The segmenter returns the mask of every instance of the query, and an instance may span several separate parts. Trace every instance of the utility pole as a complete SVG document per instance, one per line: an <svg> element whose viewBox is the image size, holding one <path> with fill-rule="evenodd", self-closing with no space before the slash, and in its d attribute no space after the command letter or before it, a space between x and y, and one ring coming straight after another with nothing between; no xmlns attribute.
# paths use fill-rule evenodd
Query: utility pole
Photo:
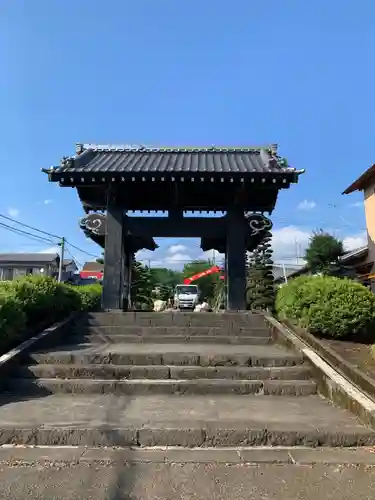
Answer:
<svg viewBox="0 0 375 500"><path fill-rule="evenodd" d="M60 246L60 258L59 267L58 278L58 282L61 282L62 280L63 266L64 259L65 243L65 239L66 238L62 237L61 241L58 245Z"/></svg>

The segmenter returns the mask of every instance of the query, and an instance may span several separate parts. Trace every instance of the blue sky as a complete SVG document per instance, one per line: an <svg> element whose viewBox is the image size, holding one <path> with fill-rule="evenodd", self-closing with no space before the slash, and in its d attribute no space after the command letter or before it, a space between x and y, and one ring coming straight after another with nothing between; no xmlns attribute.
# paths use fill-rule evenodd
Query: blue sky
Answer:
<svg viewBox="0 0 375 500"><path fill-rule="evenodd" d="M312 229L323 228L336 233L351 247L364 243L364 216L361 195L341 196L342 190L375 161L373 125L375 103L370 87L375 75L375 68L369 56L375 52L375 2L368 0L339 2L288 0L179 1L173 0L53 0L2 0L0 20L1 89L0 94L0 157L2 188L0 212L44 230L66 236L71 243L93 254L100 250L80 233L77 222L82 213L75 191L48 183L40 168L58 164L62 156L74 154L75 142L171 145L259 145L277 142L281 153L294 167L307 169L299 184L280 194L274 215L276 260L290 260L303 251ZM143 253L141 257L158 264L175 262L201 255L197 242L162 240L160 249L153 256ZM42 251L52 245L20 237L0 228L0 251ZM80 262L90 258L69 247Z"/></svg>

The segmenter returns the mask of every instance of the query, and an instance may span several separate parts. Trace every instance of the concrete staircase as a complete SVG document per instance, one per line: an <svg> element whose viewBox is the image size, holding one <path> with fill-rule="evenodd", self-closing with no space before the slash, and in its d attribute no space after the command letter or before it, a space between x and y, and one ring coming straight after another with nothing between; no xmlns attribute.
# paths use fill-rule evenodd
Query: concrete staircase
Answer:
<svg viewBox="0 0 375 500"><path fill-rule="evenodd" d="M7 382L0 411L0 443L39 444L146 446L241 446L268 445L354 446L375 443L375 433L359 423L351 413L334 407L318 395L310 366L304 362L301 353L288 351L273 343L262 315L249 314L179 313L95 313L87 316L70 331L65 345L42 352L33 352Z"/></svg>

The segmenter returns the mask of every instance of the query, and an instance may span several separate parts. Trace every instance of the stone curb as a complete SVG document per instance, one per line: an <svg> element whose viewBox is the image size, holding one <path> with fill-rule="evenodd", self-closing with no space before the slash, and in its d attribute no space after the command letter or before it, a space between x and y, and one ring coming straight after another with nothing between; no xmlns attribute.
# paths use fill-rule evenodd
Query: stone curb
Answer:
<svg viewBox="0 0 375 500"><path fill-rule="evenodd" d="M291 324L289 321L284 321L285 325L311 347L317 351L320 356L344 376L349 378L357 387L368 394L371 398L375 399L375 380L368 376L342 357L331 348L323 343L322 341L303 329Z"/></svg>
<svg viewBox="0 0 375 500"><path fill-rule="evenodd" d="M0 448L0 464L23 465L55 464L87 464L94 463L104 465L110 465L132 463L188 463L203 464L214 463L237 464L288 464L301 465L322 464L351 465L375 465L375 450L371 448L350 448L346 449L326 448L315 449L300 447L272 447L210 448L200 448L154 447L137 449L133 448L98 448L76 447L36 447L7 445Z"/></svg>
<svg viewBox="0 0 375 500"><path fill-rule="evenodd" d="M350 379L349 373L341 374L337 369L334 363L330 363L320 355L325 346L320 343L319 355L314 348L315 345L311 345L307 336L301 339L297 332L287 327L269 315L266 319L269 323L272 334L275 340L285 346L301 352L306 360L313 366L313 370L317 383L319 392L325 397L340 407L351 411L366 425L375 429L375 402L371 399L359 388Z"/></svg>
<svg viewBox="0 0 375 500"><path fill-rule="evenodd" d="M65 335L67 329L72 325L74 321L80 317L81 312L75 312L66 319L52 325L36 335L23 342L18 346L12 349L0 357L0 380L4 381L12 372L15 368L19 366L31 350L50 347L58 345L63 335Z"/></svg>

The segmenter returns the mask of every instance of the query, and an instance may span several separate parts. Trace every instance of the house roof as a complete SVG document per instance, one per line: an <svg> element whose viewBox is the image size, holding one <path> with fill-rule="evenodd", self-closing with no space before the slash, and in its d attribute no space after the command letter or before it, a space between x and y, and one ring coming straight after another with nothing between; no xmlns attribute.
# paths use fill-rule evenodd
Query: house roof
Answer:
<svg viewBox="0 0 375 500"><path fill-rule="evenodd" d="M52 253L16 253L0 253L0 263L10 263L8 262L17 263L22 263L26 264L31 263L52 263L59 260L59 255ZM64 259L63 263L65 267L72 264L76 264L74 259Z"/></svg>
<svg viewBox="0 0 375 500"><path fill-rule="evenodd" d="M18 253L0 253L0 263L6 262L21 263L51 263L60 257L55 253Z"/></svg>
<svg viewBox="0 0 375 500"><path fill-rule="evenodd" d="M88 144L89 145L77 145L77 156L69 158L63 158L61 165L45 172L52 174L52 180L59 180L53 178L62 174L78 174L91 173L133 175L145 173L155 174L172 173L205 173L256 174L297 174L304 173L289 166L286 160L277 155L277 146L273 145L265 147L194 147L190 148L172 147L118 146L104 146Z"/></svg>
<svg viewBox="0 0 375 500"><path fill-rule="evenodd" d="M104 268L104 264L101 264L97 262L86 262L83 266L82 271L102 272L103 272Z"/></svg>
<svg viewBox="0 0 375 500"><path fill-rule="evenodd" d="M341 256L339 260L342 262L346 262L351 259L354 258L358 258L366 256L368 252L368 246L366 245L361 247L360 247L350 251L346 252Z"/></svg>
<svg viewBox="0 0 375 500"><path fill-rule="evenodd" d="M355 191L360 191L366 188L367 187L369 183L373 182L375 179L375 164L369 168L359 177L347 188L345 190L342 194L349 194Z"/></svg>
<svg viewBox="0 0 375 500"><path fill-rule="evenodd" d="M290 265L286 264L285 266L275 264L274 263L272 272L275 280L279 280L280 278L284 278L284 270L287 277L303 268L305 266L299 265Z"/></svg>

